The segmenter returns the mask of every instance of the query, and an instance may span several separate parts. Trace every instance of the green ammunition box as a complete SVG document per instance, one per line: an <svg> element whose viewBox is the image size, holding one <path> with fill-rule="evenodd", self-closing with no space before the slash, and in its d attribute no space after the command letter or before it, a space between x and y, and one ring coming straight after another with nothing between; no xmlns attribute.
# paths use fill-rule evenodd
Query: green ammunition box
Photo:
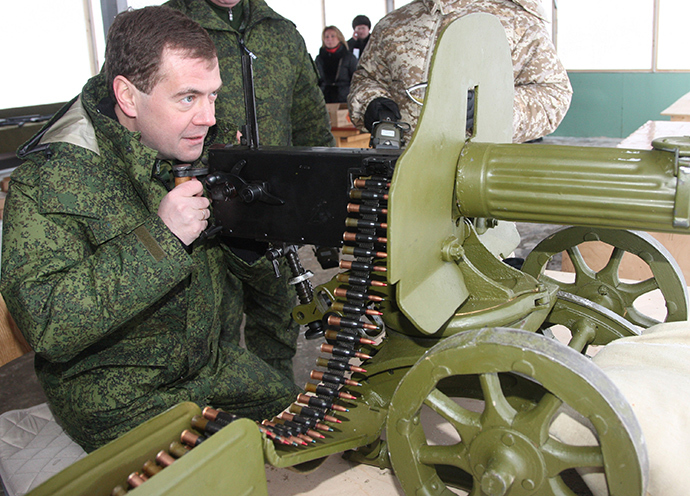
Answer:
<svg viewBox="0 0 690 496"><path fill-rule="evenodd" d="M267 495L267 491L261 435L256 424L248 419L240 419L227 426L137 488L130 491L134 496L168 496L201 494ZM93 452L54 476L32 491L26 496L109 496L116 485L127 487L127 477L134 472L140 472L144 463L155 458L159 451L166 450L171 442L179 439L182 431L191 428L191 417L202 414L200 408L194 403L184 402L158 415L119 438Z"/></svg>

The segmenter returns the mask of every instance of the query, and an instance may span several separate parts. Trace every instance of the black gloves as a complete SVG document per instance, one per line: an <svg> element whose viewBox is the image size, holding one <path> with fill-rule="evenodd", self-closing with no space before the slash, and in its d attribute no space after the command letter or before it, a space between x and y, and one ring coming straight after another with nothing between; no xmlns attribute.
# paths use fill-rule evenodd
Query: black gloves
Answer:
<svg viewBox="0 0 690 496"><path fill-rule="evenodd" d="M385 97L379 97L370 102L365 112L364 119L364 123L365 127L369 132L373 132L373 124L380 121L389 120L393 122L400 122L401 116L398 106L395 101ZM475 89L468 90L467 102L466 131L472 131L474 126L475 96Z"/></svg>
<svg viewBox="0 0 690 496"><path fill-rule="evenodd" d="M372 132L374 123L379 121L388 120L394 122L398 122L401 118L398 106L393 100L383 97L379 97L370 102L366 110L364 118L364 125L369 132Z"/></svg>

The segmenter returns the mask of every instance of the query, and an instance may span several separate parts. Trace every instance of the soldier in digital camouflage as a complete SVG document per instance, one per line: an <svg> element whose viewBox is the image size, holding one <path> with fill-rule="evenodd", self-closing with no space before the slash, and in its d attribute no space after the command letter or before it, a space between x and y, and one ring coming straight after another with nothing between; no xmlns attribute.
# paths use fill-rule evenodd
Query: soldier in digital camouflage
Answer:
<svg viewBox="0 0 690 496"><path fill-rule="evenodd" d="M264 0L170 0L166 5L184 12L206 29L218 49L220 69L223 84L216 103L218 135L215 143L236 143L236 132L246 123L242 77L241 56L246 50L252 54L259 141L261 145L280 146L335 146L323 95L318 86L316 70L302 38L292 22L273 11ZM282 277L276 278L272 263L266 259L267 244L234 238L224 238L229 268L228 276L234 291L227 305L233 315L222 340L239 343L242 313L246 315L244 330L246 347L289 378L293 377L292 364L299 328L290 315L297 302L295 290L287 281L293 277L282 258L279 267Z"/></svg>
<svg viewBox="0 0 690 496"><path fill-rule="evenodd" d="M69 434L89 452L182 400L213 406L258 420L275 415L291 403L299 388L250 352L219 340L224 324L230 320L222 304L232 295L220 241L201 236L211 213L200 182L196 179L174 186L172 165L197 161L211 137L217 93L221 83L215 47L205 31L183 14L166 7L150 7L118 14L109 32L103 72L88 81L81 94L56 114L17 154L26 161L12 173L5 209L0 288L10 311L35 353L35 369L55 416Z"/></svg>
<svg viewBox="0 0 690 496"><path fill-rule="evenodd" d="M400 120L409 123L414 131L422 108L406 94L406 90L428 81L430 63L436 41L442 29L454 20L472 13L488 13L497 17L505 29L512 56L515 88L513 115L513 142L524 142L542 137L554 131L563 119L570 105L572 90L567 74L558 57L545 26L543 11L539 0L413 0L412 2L392 12L379 21L372 32L367 48L353 77L348 103L352 122L360 128L371 127L371 123L381 118L381 111L392 117L399 109ZM420 102L424 97L424 89L410 92ZM398 108L390 109L393 102Z"/></svg>

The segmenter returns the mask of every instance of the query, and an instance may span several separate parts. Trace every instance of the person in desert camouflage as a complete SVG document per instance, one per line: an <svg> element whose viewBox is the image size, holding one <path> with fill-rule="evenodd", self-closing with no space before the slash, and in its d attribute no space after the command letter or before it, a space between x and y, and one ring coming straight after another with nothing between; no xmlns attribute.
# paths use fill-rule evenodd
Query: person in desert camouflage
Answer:
<svg viewBox="0 0 690 496"><path fill-rule="evenodd" d="M559 59L546 29L542 7L538 0L414 0L408 4L386 15L375 27L352 80L348 103L352 121L357 127L371 131L372 123L387 118L408 123L414 130L421 112L424 89L413 90L409 94L419 102L414 101L405 91L428 81L430 65L434 47L440 33L450 22L473 13L488 13L497 17L505 29L512 56L515 91L513 111L513 142L525 142L548 135L558 127L570 105L572 90L567 74Z"/></svg>

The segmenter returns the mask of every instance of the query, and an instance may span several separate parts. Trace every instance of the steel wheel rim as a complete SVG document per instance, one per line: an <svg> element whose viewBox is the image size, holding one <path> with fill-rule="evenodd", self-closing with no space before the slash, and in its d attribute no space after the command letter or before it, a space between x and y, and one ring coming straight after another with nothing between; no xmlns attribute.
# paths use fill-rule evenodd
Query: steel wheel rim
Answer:
<svg viewBox="0 0 690 496"><path fill-rule="evenodd" d="M664 297L667 309L666 322L687 320L689 307L687 287L682 271L672 256L664 246L647 233L636 231L605 229L586 227L569 227L554 233L538 244L527 257L523 265L522 270L542 281L557 285L563 291L595 301L617 313L633 324L645 328L660 322L640 312L632 305L637 298L658 288ZM624 252L633 253L646 263L652 271L653 277L644 281L628 283L619 280L617 271ZM586 263L577 246L587 241L600 241L615 247L606 266L598 272L593 271ZM562 251L568 252L575 269L576 279L575 283L564 283L544 275L544 269L551 258ZM599 297L596 293L605 293Z"/></svg>
<svg viewBox="0 0 690 496"><path fill-rule="evenodd" d="M410 370L400 383L391 402L387 420L387 437L391 463L407 494L452 494L438 475L436 465L452 465L472 475L474 482L470 494L522 495L536 494L573 496L560 476L564 469L601 464L605 471L612 496L642 494L645 487L648 461L640 428L630 407L612 382L584 356L540 335L512 329L487 329L460 333L447 339L427 352ZM555 441L547 432L562 400L592 422L600 437L598 448L580 448ZM485 402L485 411L478 416L456 405L435 388L439 381L452 375L479 374L483 390L492 400ZM502 395L497 373L510 372L534 378L550 392L532 408L523 413L514 410ZM429 446L418 415L424 403L453 425L462 440L455 445L435 447ZM484 460L495 455L508 462L484 464ZM624 473L617 473L612 467L626 467ZM494 442L502 445L493 450L489 447Z"/></svg>

